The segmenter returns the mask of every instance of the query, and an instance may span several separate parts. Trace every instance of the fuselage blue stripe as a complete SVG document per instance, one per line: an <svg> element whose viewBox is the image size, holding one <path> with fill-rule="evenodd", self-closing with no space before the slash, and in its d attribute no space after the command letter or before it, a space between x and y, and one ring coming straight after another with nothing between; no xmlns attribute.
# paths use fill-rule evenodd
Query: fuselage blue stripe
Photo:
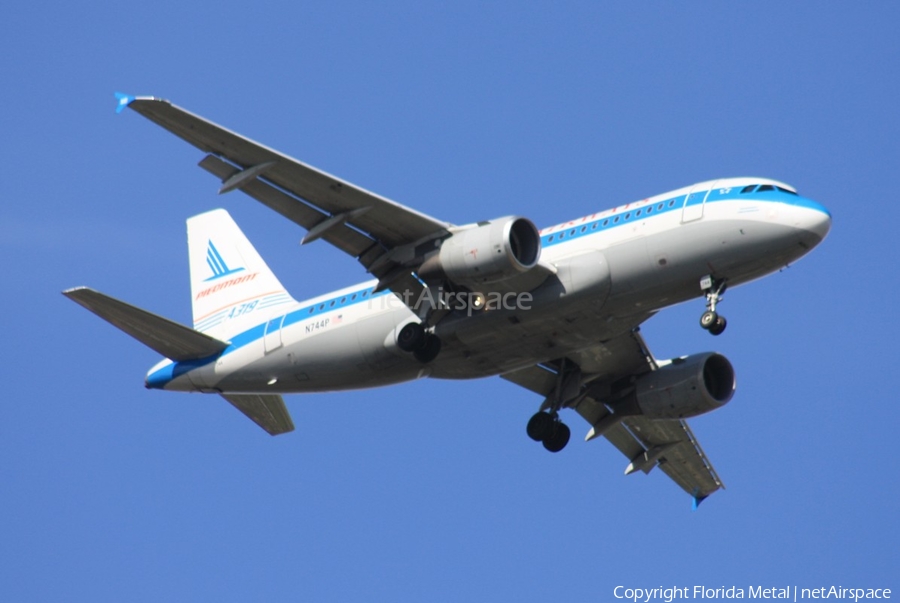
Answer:
<svg viewBox="0 0 900 603"><path fill-rule="evenodd" d="M147 383L159 387L166 382L194 368L208 364L264 337L267 324L275 326L280 319L282 329L299 322L391 294L390 290L374 294L370 288L362 288L308 305L260 324L233 337L229 346L218 355L203 359L166 365L148 377ZM671 198L624 209L614 214L608 214L594 220L567 227L541 237L541 247L551 247L579 238L629 224L638 219L645 220L674 211L681 211L685 206L686 195L679 195ZM831 215L826 208L812 200L778 190L761 193L740 193L734 189L724 188L691 192L690 205L726 201L745 201L786 203Z"/></svg>
<svg viewBox="0 0 900 603"><path fill-rule="evenodd" d="M393 295L389 290L375 293L369 288L364 288L304 306L298 309L255 326L231 338L228 346L223 351L216 355L197 360L175 362L162 367L147 377L147 385L154 387L161 387L167 382L191 370L214 362L218 359L263 338L268 325L276 327L280 321L282 328L318 316L339 310L388 295Z"/></svg>
<svg viewBox="0 0 900 603"><path fill-rule="evenodd" d="M638 219L644 220L673 211L682 211L684 207L723 201L745 201L785 203L818 211L830 216L830 212L820 204L807 198L777 190L760 193L748 193L742 194L733 189L724 188L691 192L691 197L685 205L686 194L651 203L627 208L613 214L609 214L590 221L580 222L575 225L564 228L552 227L555 231L541 237L541 247L551 247L574 239L604 231L633 222Z"/></svg>

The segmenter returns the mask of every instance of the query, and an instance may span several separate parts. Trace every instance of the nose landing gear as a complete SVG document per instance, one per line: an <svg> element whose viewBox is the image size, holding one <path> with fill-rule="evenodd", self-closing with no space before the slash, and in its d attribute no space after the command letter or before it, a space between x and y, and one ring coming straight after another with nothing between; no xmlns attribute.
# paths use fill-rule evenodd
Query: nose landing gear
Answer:
<svg viewBox="0 0 900 603"><path fill-rule="evenodd" d="M707 330L713 335L720 335L725 329L727 325L727 321L724 317L719 315L716 311L717 304L721 299L727 287L727 282L723 279L718 279L710 275L702 277L700 285L704 293L707 301L707 310L701 315L700 322L701 327Z"/></svg>

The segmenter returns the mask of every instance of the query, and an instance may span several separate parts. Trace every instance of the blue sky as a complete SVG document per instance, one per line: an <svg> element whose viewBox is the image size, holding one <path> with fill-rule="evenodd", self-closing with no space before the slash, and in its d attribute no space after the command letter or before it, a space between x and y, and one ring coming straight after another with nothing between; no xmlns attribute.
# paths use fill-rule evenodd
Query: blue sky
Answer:
<svg viewBox="0 0 900 603"><path fill-rule="evenodd" d="M0 598L11 601L308 600L547 601L613 600L613 587L796 585L900 589L896 391L897 204L891 192L899 163L898 9L894 3L560 3L260 3L21 3L5 11L0 47L0 247L4 260L4 400L0 417ZM497 378L466 382L423 381L374 391L287 397L298 431L272 439L217 398L146 391L141 380L157 356L58 294L64 288L86 284L186 324L190 319L184 220L216 206L228 209L295 297L305 298L367 278L357 264L323 243L299 247L302 230L243 195L216 196L218 183L195 165L203 154L132 112L115 115L113 91L160 96L313 165L441 219L461 223L516 213L545 226L706 179L753 174L784 180L833 211L834 227L823 245L790 269L729 292L721 308L729 330L715 340L697 326L701 300L670 309L646 323L642 332L660 359L713 349L728 355L738 372L738 394L728 406L691 424L727 487L692 514L688 497L661 474L622 476L627 461L605 441L581 442L588 426L572 415L573 440L564 452L551 456L525 437L524 425L541 400Z"/></svg>

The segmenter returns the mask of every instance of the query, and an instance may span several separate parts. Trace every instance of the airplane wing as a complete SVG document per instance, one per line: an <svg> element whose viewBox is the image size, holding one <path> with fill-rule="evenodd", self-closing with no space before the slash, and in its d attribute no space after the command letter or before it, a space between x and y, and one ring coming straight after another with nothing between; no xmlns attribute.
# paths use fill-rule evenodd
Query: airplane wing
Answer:
<svg viewBox="0 0 900 603"><path fill-rule="evenodd" d="M303 244L321 238L359 260L367 270L379 279L379 289L421 291L422 285L412 273L423 245L429 245L433 250L438 239L448 236L451 225L384 198L253 141L183 109L165 100L149 97L133 97L116 94L120 99L119 110L127 106L208 154L198 165L222 180L221 193L239 189L308 230Z"/></svg>
<svg viewBox="0 0 900 603"><path fill-rule="evenodd" d="M548 365L537 365L501 375L504 379L549 398L560 387L566 388L566 379L560 379L560 372L578 370L578 391L572 391L565 395L571 406L592 426L585 439L590 440L602 434L630 460L625 474L641 471L648 473L657 466L694 499L694 508L705 498L724 486L686 422L682 420L649 420L637 414L615 419L605 403L617 384L627 383L633 378L657 369L656 363L636 328L628 333Z"/></svg>

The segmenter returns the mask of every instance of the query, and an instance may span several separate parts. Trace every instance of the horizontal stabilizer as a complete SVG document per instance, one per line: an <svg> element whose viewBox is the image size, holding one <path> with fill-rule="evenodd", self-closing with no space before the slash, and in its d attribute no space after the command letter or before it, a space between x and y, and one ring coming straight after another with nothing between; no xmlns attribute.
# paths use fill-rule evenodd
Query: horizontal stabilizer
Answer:
<svg viewBox="0 0 900 603"><path fill-rule="evenodd" d="M276 394L222 394L222 397L270 434L274 436L294 430L294 425L282 397Z"/></svg>
<svg viewBox="0 0 900 603"><path fill-rule="evenodd" d="M128 304L86 287L80 287L63 291L66 296L167 358L176 361L194 360L215 355L225 349L229 344L167 319Z"/></svg>

